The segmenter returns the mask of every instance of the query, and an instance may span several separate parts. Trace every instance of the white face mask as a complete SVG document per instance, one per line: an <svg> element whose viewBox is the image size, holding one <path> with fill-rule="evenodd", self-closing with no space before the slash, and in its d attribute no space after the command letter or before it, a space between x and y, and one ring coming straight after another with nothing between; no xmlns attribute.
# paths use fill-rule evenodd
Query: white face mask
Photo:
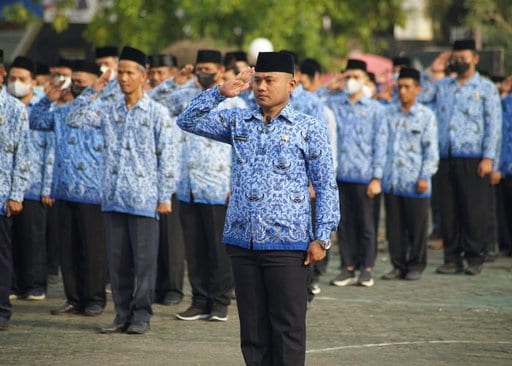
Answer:
<svg viewBox="0 0 512 366"><path fill-rule="evenodd" d="M22 98L26 96L30 93L32 89L32 85L23 83L17 80L9 83L7 87L8 92L12 95L18 98Z"/></svg>
<svg viewBox="0 0 512 366"><path fill-rule="evenodd" d="M363 87L363 84L359 81L353 78L349 78L346 83L346 90L349 95L357 94L357 93L361 91Z"/></svg>
<svg viewBox="0 0 512 366"><path fill-rule="evenodd" d="M71 85L72 81L70 76L58 75L59 76L55 76L55 82L58 83L64 81L64 82L61 87L61 90L68 89Z"/></svg>
<svg viewBox="0 0 512 366"><path fill-rule="evenodd" d="M363 95L367 98L372 98L373 96L373 95L372 91L370 87L366 85L365 84L362 88Z"/></svg>
<svg viewBox="0 0 512 366"><path fill-rule="evenodd" d="M36 95L36 97L41 98L45 96L44 87L42 86L37 86L33 88L34 95Z"/></svg>
<svg viewBox="0 0 512 366"><path fill-rule="evenodd" d="M102 65L100 68L100 70L102 74L109 70L111 70L111 74L110 75L109 80L112 80L116 78L116 73L107 66L106 65Z"/></svg>

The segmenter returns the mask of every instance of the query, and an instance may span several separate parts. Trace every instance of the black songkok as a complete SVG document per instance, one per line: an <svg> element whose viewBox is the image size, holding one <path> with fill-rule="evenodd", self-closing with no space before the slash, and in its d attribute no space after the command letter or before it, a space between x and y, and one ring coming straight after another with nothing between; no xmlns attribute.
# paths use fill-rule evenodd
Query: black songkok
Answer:
<svg viewBox="0 0 512 366"><path fill-rule="evenodd" d="M101 74L100 67L95 63L89 61L83 60L76 60L74 63L73 67L73 71L78 72L84 72L92 74L99 76Z"/></svg>
<svg viewBox="0 0 512 366"><path fill-rule="evenodd" d="M471 39L466 39L462 40L456 40L453 45L453 50L476 50L476 47L475 40Z"/></svg>
<svg viewBox="0 0 512 366"><path fill-rule="evenodd" d="M211 63L222 64L222 55L220 51L216 50L198 50L197 53L196 60L196 64L201 63Z"/></svg>
<svg viewBox="0 0 512 366"><path fill-rule="evenodd" d="M25 57L21 56L19 56L15 58L13 62L10 66L12 68L21 68L29 71L33 74L35 71L35 66L33 62L29 59Z"/></svg>
<svg viewBox="0 0 512 366"><path fill-rule="evenodd" d="M411 78L417 81L418 82L420 82L420 73L417 69L408 67L402 67L400 71L398 79L405 78Z"/></svg>
<svg viewBox="0 0 512 366"><path fill-rule="evenodd" d="M62 58L59 58L55 66L58 67L65 67L71 69L72 69L72 65L73 67L71 60L66 59Z"/></svg>
<svg viewBox="0 0 512 366"><path fill-rule="evenodd" d="M391 61L393 61L393 65L394 67L401 66L410 67L411 65L411 61L409 57L396 57Z"/></svg>
<svg viewBox="0 0 512 366"><path fill-rule="evenodd" d="M290 54L282 52L259 52L255 68L255 72L283 72L287 73L294 74L294 62L292 57Z"/></svg>
<svg viewBox="0 0 512 366"><path fill-rule="evenodd" d="M2 49L0 49L0 64L3 64L4 60L4 53Z"/></svg>
<svg viewBox="0 0 512 366"><path fill-rule="evenodd" d="M302 73L307 75L312 78L318 73L321 73L321 66L316 60L312 59L308 58L310 59L305 59L300 65L300 70Z"/></svg>
<svg viewBox="0 0 512 366"><path fill-rule="evenodd" d="M144 67L146 67L146 54L139 50L128 46L125 46L122 50L120 55L119 58L121 60L127 60L135 62L139 64Z"/></svg>
<svg viewBox="0 0 512 366"><path fill-rule="evenodd" d="M367 65L365 61L354 59L349 59L345 70L361 70L365 72L367 72Z"/></svg>
<svg viewBox="0 0 512 366"><path fill-rule="evenodd" d="M225 55L225 60L230 58L235 60L236 61L241 61L248 62L247 55L247 53L243 51L235 51L231 52L227 52Z"/></svg>
<svg viewBox="0 0 512 366"><path fill-rule="evenodd" d="M152 55L148 56L148 61L149 67L153 68L154 67L166 67L164 66L173 67L178 67L177 60L178 59L174 56L165 54L159 54L155 55Z"/></svg>
<svg viewBox="0 0 512 366"><path fill-rule="evenodd" d="M104 47L99 47L95 49L96 58L111 57L118 57L119 55L118 48L114 46L106 46Z"/></svg>

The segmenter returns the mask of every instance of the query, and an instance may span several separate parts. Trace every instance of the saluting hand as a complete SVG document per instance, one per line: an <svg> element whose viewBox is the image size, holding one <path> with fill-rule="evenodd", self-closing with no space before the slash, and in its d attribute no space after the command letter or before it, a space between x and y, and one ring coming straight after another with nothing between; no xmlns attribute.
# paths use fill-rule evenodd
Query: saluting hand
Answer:
<svg viewBox="0 0 512 366"><path fill-rule="evenodd" d="M239 95L246 90L248 90L250 86L250 82L252 77L255 73L254 68L251 67L241 72L233 79L224 83L219 86L219 90L222 95L226 97L234 97Z"/></svg>
<svg viewBox="0 0 512 366"><path fill-rule="evenodd" d="M61 96L62 94L62 85L63 85L65 81L64 80L60 81L57 81L51 80L47 85L45 88L45 92L49 100L53 102L57 101Z"/></svg>
<svg viewBox="0 0 512 366"><path fill-rule="evenodd" d="M181 85L185 83L189 80L194 76L193 71L194 73L194 66L190 64L186 64L180 71L173 79L174 83Z"/></svg>
<svg viewBox="0 0 512 366"><path fill-rule="evenodd" d="M311 242L307 250L306 257L304 264L305 265L313 264L318 262L325 258L326 254L326 250L318 243L316 241L312 241L314 242Z"/></svg>
<svg viewBox="0 0 512 366"><path fill-rule="evenodd" d="M98 78L91 84L91 87L94 91L99 92L105 88L108 85L112 71L109 69L106 71Z"/></svg>

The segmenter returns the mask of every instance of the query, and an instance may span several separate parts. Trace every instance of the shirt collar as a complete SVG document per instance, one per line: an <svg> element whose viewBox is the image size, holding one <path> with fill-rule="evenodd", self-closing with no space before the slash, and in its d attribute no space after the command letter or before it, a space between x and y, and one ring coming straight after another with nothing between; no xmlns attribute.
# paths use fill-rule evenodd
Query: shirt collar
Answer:
<svg viewBox="0 0 512 366"><path fill-rule="evenodd" d="M132 109L136 108L135 109L139 108L145 111L149 110L149 105L151 100L147 94L148 93L144 92L143 95L132 108ZM117 105L117 109L126 110L127 110L125 98L123 97L121 98L120 98Z"/></svg>
<svg viewBox="0 0 512 366"><path fill-rule="evenodd" d="M273 120L281 119L290 124L294 124L294 120L297 112L291 105L289 102ZM249 112L243 118L247 120L254 118L263 121L263 117L262 112L260 107L247 111Z"/></svg>
<svg viewBox="0 0 512 366"><path fill-rule="evenodd" d="M480 81L481 81L481 77L478 71L476 71L474 75L468 80L466 82L463 86L474 86L479 85ZM458 79L456 76L449 81L453 84L460 86L460 84L458 83Z"/></svg>

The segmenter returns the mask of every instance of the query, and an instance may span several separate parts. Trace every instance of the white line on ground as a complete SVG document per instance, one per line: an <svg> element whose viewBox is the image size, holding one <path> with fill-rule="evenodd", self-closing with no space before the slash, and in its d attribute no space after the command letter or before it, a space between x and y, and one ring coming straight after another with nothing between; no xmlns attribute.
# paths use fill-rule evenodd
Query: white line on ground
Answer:
<svg viewBox="0 0 512 366"><path fill-rule="evenodd" d="M316 353L326 352L349 349L373 348L394 346L409 345L434 344L494 344L511 345L512 343L511 341L476 341L454 340L432 340L428 341L410 341L398 342L382 343L372 344L352 345L333 347L321 349L314 349L306 351L307 354Z"/></svg>

